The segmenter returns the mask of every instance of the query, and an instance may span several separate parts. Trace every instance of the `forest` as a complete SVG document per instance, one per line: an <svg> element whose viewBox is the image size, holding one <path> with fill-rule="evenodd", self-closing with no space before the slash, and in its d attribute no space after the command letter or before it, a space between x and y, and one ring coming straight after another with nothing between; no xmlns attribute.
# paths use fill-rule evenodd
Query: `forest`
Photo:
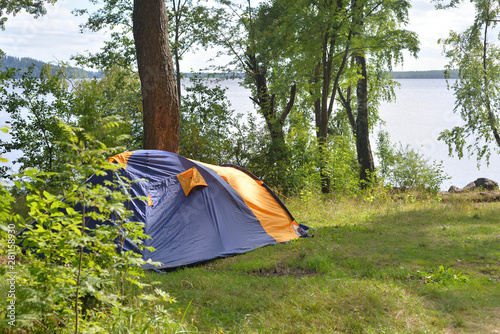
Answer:
<svg viewBox="0 0 500 334"><path fill-rule="evenodd" d="M1 63L0 71L4 71L9 68L13 68L17 70L16 75L13 77L17 79L21 78L22 74L28 72L31 66L31 76L39 77L42 71L44 66L50 65L45 62L31 58L27 57L19 58L10 56L6 56L0 60L0 65ZM79 78L96 77L100 77L100 74L97 72L85 71L79 68L71 67L66 67L66 73L69 78ZM55 74L58 68L56 65L52 73Z"/></svg>
<svg viewBox="0 0 500 334"><path fill-rule="evenodd" d="M72 13L86 18L81 30L112 32L100 52L73 55L76 67L2 55L0 77L0 115L9 115L5 124L0 124L0 184L1 281L0 328L3 333L359 333L369 332L492 333L499 327L500 229L497 218L499 202L479 202L463 194L443 197L439 186L448 178L441 165L413 148L393 143L388 132L380 132L372 143L374 127L384 122L379 113L380 103L395 100L396 78L446 78L456 97L455 111L464 122L440 133L439 139L447 144L452 155L486 161L500 149L498 97L500 73L496 30L500 13L499 1L473 0L476 12L473 26L438 40L449 63L443 71L395 72L393 68L419 53L419 35L408 29L410 1L367 0L333 1L293 0L243 1L151 0L147 1L97 0L88 8L77 8ZM142 254L155 251L144 245L149 236L143 222L134 221L134 206L145 206L151 198L131 198L135 184L117 176L125 166L107 159L125 151L164 150L211 165L237 165L257 176L293 212L296 221L310 227L311 236L259 248L247 253L159 272L142 267L158 265L144 260ZM258 117L236 114L229 106L225 88L217 83L222 77L237 78L249 91ZM36 20L57 0L15 0L0 3L0 29L25 10ZM212 67L205 73L187 73L180 60L188 53L215 48L229 63ZM461 1L436 1L436 11L459 7ZM99 185L86 181L95 176L111 178ZM125 243L132 242L140 251L125 251ZM10 152L21 153L11 162L4 157Z"/></svg>

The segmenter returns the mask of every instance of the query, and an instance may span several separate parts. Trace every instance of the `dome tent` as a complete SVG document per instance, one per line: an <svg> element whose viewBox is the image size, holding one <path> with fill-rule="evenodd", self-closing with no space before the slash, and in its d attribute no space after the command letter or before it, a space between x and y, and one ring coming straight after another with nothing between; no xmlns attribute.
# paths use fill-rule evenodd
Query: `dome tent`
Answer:
<svg viewBox="0 0 500 334"><path fill-rule="evenodd" d="M131 242L126 242L125 249L141 253L144 259L162 263L157 269L167 269L246 252L257 248L306 236L307 227L296 223L288 210L275 194L265 184L252 174L237 166L217 166L190 160L170 152L155 150L141 150L122 153L109 159L110 161L124 164L124 168L119 172L120 176L128 179L133 182L130 190L130 198L142 198L147 200L130 200L129 204L133 214L130 220L144 223L145 233L152 238L144 241L144 246L153 247L154 251L140 250ZM102 185L107 177L94 175L87 181ZM151 265L147 265L146 269L155 269Z"/></svg>

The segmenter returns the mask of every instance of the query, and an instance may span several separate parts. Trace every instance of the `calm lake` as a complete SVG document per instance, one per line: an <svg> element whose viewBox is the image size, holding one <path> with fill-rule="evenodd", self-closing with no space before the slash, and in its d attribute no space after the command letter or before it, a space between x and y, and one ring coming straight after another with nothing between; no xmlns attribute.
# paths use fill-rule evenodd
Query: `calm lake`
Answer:
<svg viewBox="0 0 500 334"><path fill-rule="evenodd" d="M486 177L500 182L500 157L493 152L488 167L484 161L478 170L476 157L459 159L455 157L449 157L447 144L438 140L440 132L458 125L463 124L459 114L453 112L455 99L452 91L448 90L446 81L442 79L406 79L398 80L402 86L396 93L397 101L390 104L386 103L381 106L380 115L386 122L385 129L390 133L392 140L417 149L430 159L443 162L444 171L452 178L442 184L441 189L446 190L452 185L462 187L480 177Z"/></svg>
<svg viewBox="0 0 500 334"><path fill-rule="evenodd" d="M463 123L459 115L453 112L455 99L452 91L448 90L446 80L442 79L399 79L400 88L396 90L397 101L393 103L383 103L380 108L380 116L385 122L383 129L389 132L392 141L418 150L431 161L442 162L444 170L451 178L441 185L441 190L448 190L451 185L462 187L480 177L487 177L500 183L500 156L493 153L488 167L484 161L478 170L476 157L459 159L455 157L449 157L447 144L438 140L440 132ZM222 83L228 87L228 97L234 109L238 112L244 113L255 110L253 104L248 97L250 92L238 85L236 81L226 81ZM372 150L376 149L375 134L372 139Z"/></svg>
<svg viewBox="0 0 500 334"><path fill-rule="evenodd" d="M470 159L466 158L461 159L449 157L447 145L437 139L442 130L449 129L462 122L459 116L453 113L454 103L453 93L447 89L446 81L441 79L402 79L397 81L402 85L396 92L397 99L395 103L382 103L380 110L380 116L386 123L383 127L390 135L393 142L408 145L418 150L431 160L443 161L444 170L451 178L442 184L441 189L446 190L452 185L462 187L479 177L486 177L500 182L500 156L492 154L490 165L486 166L484 162L478 170L475 157ZM227 80L219 84L228 87L227 95L234 110L239 113L256 115L254 106L249 97L249 91L239 85L237 80ZM0 114L0 127L4 125L8 118L6 114ZM15 153L4 156L12 160L19 153ZM0 138L5 139L9 137L0 131ZM372 138L372 150L375 150L376 141Z"/></svg>

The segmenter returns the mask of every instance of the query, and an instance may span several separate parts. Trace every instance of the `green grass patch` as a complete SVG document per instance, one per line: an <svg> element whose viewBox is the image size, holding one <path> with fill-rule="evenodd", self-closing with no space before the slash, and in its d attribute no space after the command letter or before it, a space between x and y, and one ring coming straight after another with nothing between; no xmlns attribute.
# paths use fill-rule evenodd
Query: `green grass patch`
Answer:
<svg viewBox="0 0 500 334"><path fill-rule="evenodd" d="M314 237L266 247L238 256L215 260L198 266L180 269L163 275L149 272L149 278L161 281L161 287L177 298L173 313L203 333L413 333L493 333L500 328L500 204L463 202L446 203L411 201L368 201L356 200L326 201L310 200L286 203L297 220L314 228Z"/></svg>

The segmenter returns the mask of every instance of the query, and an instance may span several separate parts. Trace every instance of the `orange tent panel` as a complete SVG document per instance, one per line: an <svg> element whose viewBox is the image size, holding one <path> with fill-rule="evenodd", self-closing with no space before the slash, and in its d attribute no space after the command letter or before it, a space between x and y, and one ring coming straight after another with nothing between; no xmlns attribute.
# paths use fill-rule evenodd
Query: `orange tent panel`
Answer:
<svg viewBox="0 0 500 334"><path fill-rule="evenodd" d="M236 190L260 222L265 231L278 242L285 242L299 237L294 228L296 224L290 216L263 185L262 181L254 179L244 172L232 167L217 166L196 161L200 164L213 170L231 185L232 188Z"/></svg>

